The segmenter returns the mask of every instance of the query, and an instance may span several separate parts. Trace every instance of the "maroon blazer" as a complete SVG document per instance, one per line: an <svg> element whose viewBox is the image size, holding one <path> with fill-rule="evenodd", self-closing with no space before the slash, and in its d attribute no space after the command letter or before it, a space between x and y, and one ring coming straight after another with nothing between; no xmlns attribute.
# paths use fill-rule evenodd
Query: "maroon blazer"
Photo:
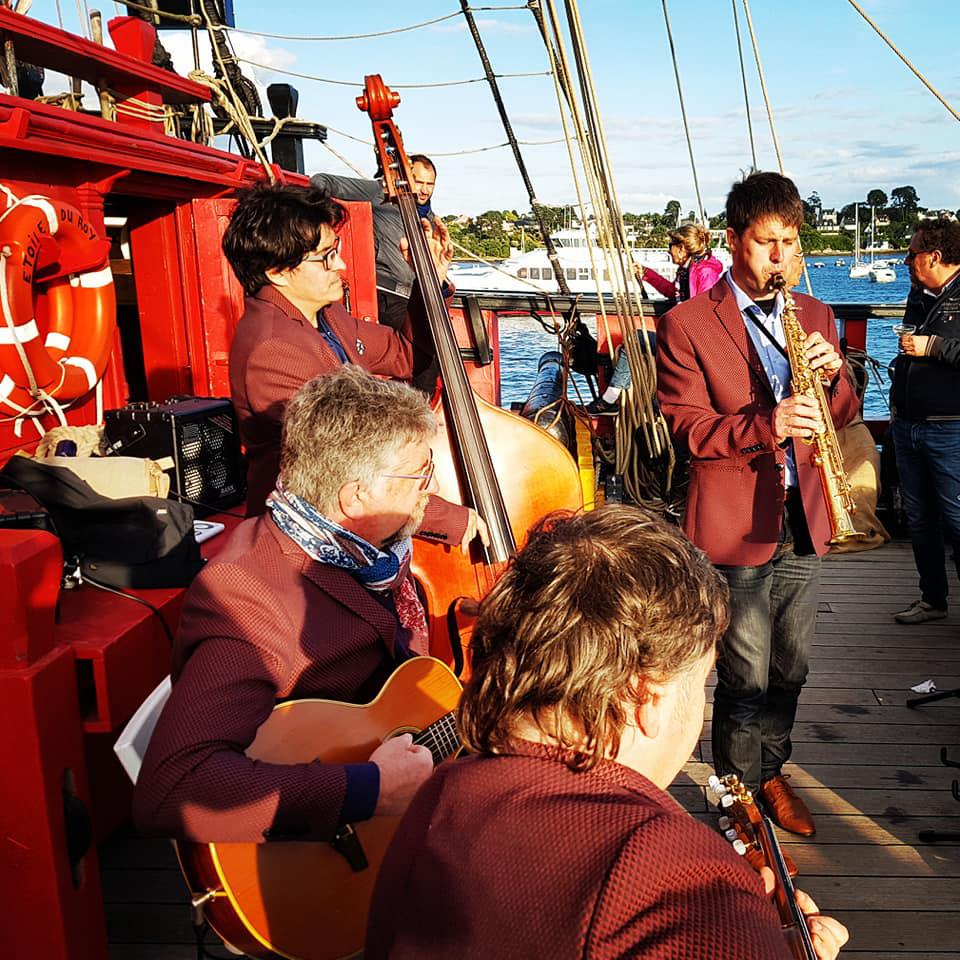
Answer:
<svg viewBox="0 0 960 960"><path fill-rule="evenodd" d="M289 398L310 379L340 369L341 361L313 325L275 288L269 285L245 300L245 310L232 341L229 362L231 393L247 458L247 516L259 516L265 511L265 501L274 488L279 473L283 415ZM401 379L410 377L415 369L415 352L410 315L402 330L358 320L350 315L339 302L324 309L325 318L343 346L350 362L361 366L372 373ZM418 537L453 544L459 544L467 525L466 508L431 496Z"/></svg>
<svg viewBox="0 0 960 960"><path fill-rule="evenodd" d="M338 826L347 791L346 767L324 763L274 764L250 760L243 754L279 699L315 697L362 703L372 699L404 654L395 646L400 629L395 614L345 571L313 561L266 516L240 523L221 553L199 574L187 594L173 653L173 689L149 745L134 793L134 822L144 833L202 841L263 841L266 835L330 839Z"/></svg>
<svg viewBox="0 0 960 960"><path fill-rule="evenodd" d="M275 287L268 285L245 301L245 310L235 332L229 358L231 393L248 459L248 516L263 513L265 500L274 487L279 471L282 420L287 401L303 384L317 376L337 370L342 363L314 326ZM408 380L413 372L413 344L410 324L399 331L353 318L339 302L322 311L327 322L340 341L350 361L376 374Z"/></svg>
<svg viewBox="0 0 960 960"><path fill-rule="evenodd" d="M760 879L718 835L693 819L665 793L635 771L609 760L584 773L572 773L554 749L516 740L509 755L468 758L443 764L418 792L405 815L384 860L373 897L364 956L369 960L488 960L502 958L692 960L711 958L782 960L790 956L774 907L764 896Z"/></svg>
<svg viewBox="0 0 960 960"><path fill-rule="evenodd" d="M777 543L783 514L785 450L773 441L772 416L776 401L729 284L723 279L708 291L672 309L657 324L658 399L672 434L691 451L690 479L683 530L717 565L756 566L769 562ZM793 445L803 507L816 553L826 553L830 530L817 469L812 465L812 447L797 441ZM832 310L814 298L793 293L799 321L807 333L818 331L839 351L839 343ZM826 390L835 426L842 427L855 418L859 405L846 364Z"/></svg>

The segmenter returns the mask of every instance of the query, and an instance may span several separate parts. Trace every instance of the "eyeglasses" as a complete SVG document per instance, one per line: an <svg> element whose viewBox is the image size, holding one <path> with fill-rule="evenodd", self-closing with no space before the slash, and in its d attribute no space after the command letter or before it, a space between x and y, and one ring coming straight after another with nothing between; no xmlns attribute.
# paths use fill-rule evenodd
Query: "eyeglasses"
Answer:
<svg viewBox="0 0 960 960"><path fill-rule="evenodd" d="M325 270L332 270L334 261L340 254L342 241L342 237L337 237L334 246L328 250L325 254L318 256L305 257L300 263L312 263L317 262L322 264Z"/></svg>
<svg viewBox="0 0 960 960"><path fill-rule="evenodd" d="M411 475L385 474L380 475L389 478L400 479L419 480L419 490L426 490L430 485L435 473L435 464L432 449L431 451L427 465L423 472Z"/></svg>

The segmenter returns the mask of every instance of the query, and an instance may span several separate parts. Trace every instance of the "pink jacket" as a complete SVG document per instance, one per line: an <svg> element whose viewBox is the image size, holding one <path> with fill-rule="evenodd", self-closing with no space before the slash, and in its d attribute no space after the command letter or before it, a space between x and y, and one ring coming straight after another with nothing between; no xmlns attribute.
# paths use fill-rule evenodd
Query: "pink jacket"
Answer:
<svg viewBox="0 0 960 960"><path fill-rule="evenodd" d="M701 260L695 260L691 263L689 271L690 299L709 289L717 282L723 272L724 268L721 262L712 255ZM678 293L676 283L668 280L650 268L644 268L642 275L642 280L654 288L664 296L673 299L678 299Z"/></svg>

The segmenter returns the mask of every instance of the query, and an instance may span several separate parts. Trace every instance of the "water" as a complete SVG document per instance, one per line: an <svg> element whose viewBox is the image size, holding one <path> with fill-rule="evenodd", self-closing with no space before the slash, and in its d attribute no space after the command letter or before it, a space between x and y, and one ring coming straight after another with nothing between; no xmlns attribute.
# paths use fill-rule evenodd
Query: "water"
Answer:
<svg viewBox="0 0 960 960"><path fill-rule="evenodd" d="M502 404L508 408L512 402L524 402L536 376L538 359L543 352L557 348L555 335L545 331L539 322L529 317L500 317L500 332L502 385ZM850 257L845 256L848 266L834 267L835 257L809 258L808 265L814 296L828 303L902 303L906 299L910 286L907 268L902 263L896 265L897 281L890 283L878 283L865 279L850 280L848 276ZM867 353L880 364L880 382L871 374L864 405L866 419L887 419L889 382L885 369L896 354L898 342L891 329L893 319L877 319L868 322ZM569 397L577 403L577 388L584 403L592 399L583 377L573 374ZM823 268L812 268L814 262L826 263Z"/></svg>

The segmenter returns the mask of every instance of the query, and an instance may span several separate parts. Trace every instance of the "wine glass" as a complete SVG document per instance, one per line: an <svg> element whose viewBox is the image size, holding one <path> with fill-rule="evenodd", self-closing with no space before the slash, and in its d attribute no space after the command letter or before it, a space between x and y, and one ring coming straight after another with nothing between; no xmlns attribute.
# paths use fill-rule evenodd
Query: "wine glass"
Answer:
<svg viewBox="0 0 960 960"><path fill-rule="evenodd" d="M903 353L903 342L902 338L906 336L911 335L917 330L915 324L901 322L893 324L892 329L895 335L899 338L898 345L899 352Z"/></svg>

